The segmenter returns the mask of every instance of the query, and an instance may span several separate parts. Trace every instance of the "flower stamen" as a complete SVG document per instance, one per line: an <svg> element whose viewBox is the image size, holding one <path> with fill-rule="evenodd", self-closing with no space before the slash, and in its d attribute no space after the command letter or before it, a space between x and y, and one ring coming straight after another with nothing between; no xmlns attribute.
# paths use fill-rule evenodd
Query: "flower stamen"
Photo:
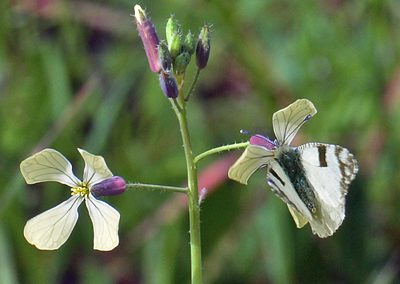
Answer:
<svg viewBox="0 0 400 284"><path fill-rule="evenodd" d="M82 183L81 185L77 187L71 188L71 195L79 194L82 197L88 197L90 191L88 187L85 183Z"/></svg>

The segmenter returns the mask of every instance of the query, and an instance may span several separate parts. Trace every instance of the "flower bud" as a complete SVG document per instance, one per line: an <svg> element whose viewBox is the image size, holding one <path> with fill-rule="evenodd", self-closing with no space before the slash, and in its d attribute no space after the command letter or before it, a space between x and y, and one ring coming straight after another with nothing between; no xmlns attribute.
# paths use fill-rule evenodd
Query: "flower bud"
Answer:
<svg viewBox="0 0 400 284"><path fill-rule="evenodd" d="M163 70L161 71L159 79L161 88L166 96L168 97L166 98L177 98L179 94L177 83L171 70Z"/></svg>
<svg viewBox="0 0 400 284"><path fill-rule="evenodd" d="M209 57L211 45L211 41L210 28L209 26L204 26L201 31L199 37L196 49L196 63L199 69L204 69L207 65Z"/></svg>
<svg viewBox="0 0 400 284"><path fill-rule="evenodd" d="M270 140L268 137L263 136L259 134L256 134L251 137L249 142L251 143L249 144L255 145L262 146L270 150L275 150L278 146L277 142L275 141Z"/></svg>
<svg viewBox="0 0 400 284"><path fill-rule="evenodd" d="M188 52L191 55L193 55L196 49L196 43L194 37L194 35L189 31L184 41L184 50Z"/></svg>
<svg viewBox="0 0 400 284"><path fill-rule="evenodd" d="M177 20L172 16L171 16L168 21L166 27L166 35L167 43L171 45L173 34L177 32L179 33L180 31L180 27Z"/></svg>
<svg viewBox="0 0 400 284"><path fill-rule="evenodd" d="M180 41L181 35L179 31L177 31L172 34L169 44L169 51L173 58L175 58L180 54L181 50L181 43Z"/></svg>
<svg viewBox="0 0 400 284"><path fill-rule="evenodd" d="M103 181L92 186L91 191L92 194L96 197L102 196L117 195L124 193L126 189L126 183L124 179L118 176L113 176L113 177L103 180Z"/></svg>
<svg viewBox="0 0 400 284"><path fill-rule="evenodd" d="M172 65L172 57L168 49L168 47L165 41L160 41L158 48L158 52L159 60L163 69L166 70L170 70Z"/></svg>
<svg viewBox="0 0 400 284"><path fill-rule="evenodd" d="M135 5L134 9L136 14L134 15L139 33L140 37L141 37L151 70L157 74L161 69L161 65L159 61L157 48L159 43L159 39L155 29L148 16L146 12L139 5Z"/></svg>
<svg viewBox="0 0 400 284"><path fill-rule="evenodd" d="M181 74L185 72L186 68L190 61L191 57L191 55L187 52L182 52L181 54L176 57L174 64L174 69L177 74Z"/></svg>

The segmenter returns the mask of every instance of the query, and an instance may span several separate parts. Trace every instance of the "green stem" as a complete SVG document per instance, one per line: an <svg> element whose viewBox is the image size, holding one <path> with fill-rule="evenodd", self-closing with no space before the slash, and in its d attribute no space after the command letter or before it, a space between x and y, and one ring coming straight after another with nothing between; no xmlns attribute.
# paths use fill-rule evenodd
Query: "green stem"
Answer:
<svg viewBox="0 0 400 284"><path fill-rule="evenodd" d="M186 160L188 180L188 192L189 210L190 232L191 265L191 284L202 284L202 271L201 248L200 219L200 212L199 197L196 165L194 162L194 157L191 144L187 119L185 105L179 113L176 108L174 108L179 121Z"/></svg>
<svg viewBox="0 0 400 284"><path fill-rule="evenodd" d="M182 109L180 105L179 102L175 97L174 99L170 99L170 100L175 111L175 112L179 113L183 110Z"/></svg>
<svg viewBox="0 0 400 284"><path fill-rule="evenodd" d="M189 89L185 97L184 98L185 102L189 102L188 101L194 89L194 87L199 77L199 75L201 70L199 67L196 72L195 76Z"/></svg>
<svg viewBox="0 0 400 284"><path fill-rule="evenodd" d="M200 154L194 158L194 163L197 165L198 162L202 159L210 155L224 151L241 148L247 147L250 143L251 142L241 142L243 143L238 143L222 146L215 148L209 150Z"/></svg>
<svg viewBox="0 0 400 284"><path fill-rule="evenodd" d="M142 189L153 190L168 191L182 193L188 193L188 188L181 187L177 187L158 185L145 184L137 183L129 183L125 186L129 189Z"/></svg>

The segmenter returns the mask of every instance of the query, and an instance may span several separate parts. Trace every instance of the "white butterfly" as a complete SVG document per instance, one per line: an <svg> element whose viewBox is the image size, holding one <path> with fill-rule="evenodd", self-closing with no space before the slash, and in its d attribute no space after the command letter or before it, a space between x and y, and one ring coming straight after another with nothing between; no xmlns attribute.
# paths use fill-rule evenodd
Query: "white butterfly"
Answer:
<svg viewBox="0 0 400 284"><path fill-rule="evenodd" d="M310 223L313 233L321 237L327 237L333 234L343 222L345 215L345 197L347 189L354 178L358 170L357 162L353 155L347 149L337 145L318 143L308 143L296 148L289 146L293 139L302 125L317 112L313 104L305 99L300 99L285 108L273 114L273 127L277 140L273 141L261 135L255 135L251 137L250 144L241 156L230 168L228 174L230 178L246 185L250 176L259 168L266 166L267 170L267 180L273 192L285 202L298 228Z"/></svg>
<svg viewBox="0 0 400 284"><path fill-rule="evenodd" d="M82 183L73 173L71 163L59 152L53 149L45 149L22 161L20 166L21 172L28 184L33 184L48 181L55 181L67 185L71 188L71 197L57 206L46 211L29 220L24 227L24 236L28 242L43 250L54 250L59 248L69 237L78 219L78 208L81 203L85 201L94 229L94 249L103 251L107 251L111 250L117 246L119 242L118 233L118 227L120 216L118 211L103 201L96 199L90 191L91 187L113 176L111 172L108 168L103 157L93 155L82 149L78 149L85 162L84 174Z"/></svg>

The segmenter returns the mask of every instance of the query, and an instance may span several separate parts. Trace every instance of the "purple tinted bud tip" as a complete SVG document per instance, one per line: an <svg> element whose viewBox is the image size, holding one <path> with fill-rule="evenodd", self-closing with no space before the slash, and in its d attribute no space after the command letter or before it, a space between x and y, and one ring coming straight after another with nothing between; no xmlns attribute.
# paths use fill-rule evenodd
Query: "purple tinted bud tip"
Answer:
<svg viewBox="0 0 400 284"><path fill-rule="evenodd" d="M134 15L139 33L140 37L141 37L151 70L157 74L161 69L161 64L159 60L157 48L159 43L159 39L155 29L149 18L147 14L139 5L135 5L134 9L135 13Z"/></svg>
<svg viewBox="0 0 400 284"><path fill-rule="evenodd" d="M159 77L160 84L161 88L166 96L169 98L177 98L179 94L179 92L176 80L175 80L174 76L170 70L162 70Z"/></svg>
<svg viewBox="0 0 400 284"><path fill-rule="evenodd" d="M126 189L126 183L124 179L118 176L114 176L112 177L107 179L102 181L102 182L95 184L91 189L91 193L96 197L102 196L117 195L124 193Z"/></svg>
<svg viewBox="0 0 400 284"><path fill-rule="evenodd" d="M277 148L277 144L276 142L271 140L268 138L258 134L256 134L250 138L250 142L253 146L254 145L262 146L270 150L275 150L276 146Z"/></svg>
<svg viewBox="0 0 400 284"><path fill-rule="evenodd" d="M204 69L207 65L209 59L211 44L210 26L204 26L201 31L199 37L196 49L196 63L199 69Z"/></svg>

